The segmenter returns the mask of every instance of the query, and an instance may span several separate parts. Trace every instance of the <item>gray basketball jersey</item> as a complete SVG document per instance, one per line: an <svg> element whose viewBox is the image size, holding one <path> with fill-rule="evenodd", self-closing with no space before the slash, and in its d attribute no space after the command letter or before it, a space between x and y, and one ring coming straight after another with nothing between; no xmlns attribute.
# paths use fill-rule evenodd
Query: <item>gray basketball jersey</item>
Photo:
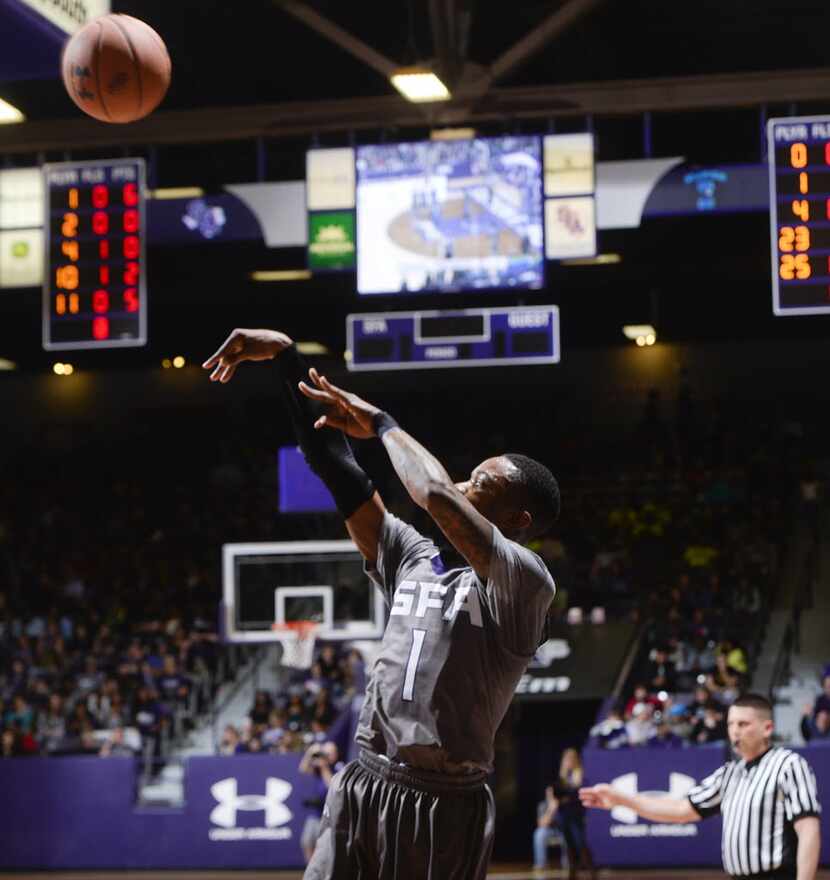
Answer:
<svg viewBox="0 0 830 880"><path fill-rule="evenodd" d="M550 574L538 555L505 538L495 527L489 578L484 584L469 566L445 570L435 544L387 512L384 519L376 569L367 571L387 599L391 615L373 668L355 738L361 747L414 767L442 772L461 772L466 768L492 769L494 735L512 699L516 685L538 645L555 588Z"/></svg>

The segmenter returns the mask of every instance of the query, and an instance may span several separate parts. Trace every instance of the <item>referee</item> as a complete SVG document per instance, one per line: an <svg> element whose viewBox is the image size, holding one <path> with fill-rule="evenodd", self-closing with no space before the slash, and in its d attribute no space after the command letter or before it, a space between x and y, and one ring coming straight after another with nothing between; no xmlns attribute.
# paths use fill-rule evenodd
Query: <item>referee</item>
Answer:
<svg viewBox="0 0 830 880"><path fill-rule="evenodd" d="M586 806L610 809L618 805L628 807L645 818L658 822L689 823L720 813L723 817L722 858L725 871L734 878L757 877L766 880L815 880L820 850L820 806L817 798L815 777L806 759L787 749L770 745L773 730L772 707L766 697L746 693L733 703L728 712L728 737L739 758L726 763L688 792L685 798L625 794L605 784L580 789L580 798Z"/></svg>

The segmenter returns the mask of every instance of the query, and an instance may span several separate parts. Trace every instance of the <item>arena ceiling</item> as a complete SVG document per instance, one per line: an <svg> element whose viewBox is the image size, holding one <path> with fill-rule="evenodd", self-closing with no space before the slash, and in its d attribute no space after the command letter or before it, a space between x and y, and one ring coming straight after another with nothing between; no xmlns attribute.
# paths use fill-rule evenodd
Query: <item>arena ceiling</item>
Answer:
<svg viewBox="0 0 830 880"><path fill-rule="evenodd" d="M301 178L307 146L423 137L435 125L470 121L482 132L584 129L588 115L596 130L599 161L643 156L643 111L652 112L653 155L685 155L691 162L761 161L761 116L830 111L830 67L825 67L825 37L830 31L830 5L820 0L697 0L693 3L659 3L654 0L561 0L557 2L476 2L472 0L315 0L306 4L266 0L134 0L113 0L112 10L142 17L166 39L173 61L173 83L164 104L148 120L129 126L109 126L82 118L57 79L0 81L0 95L22 109L28 122L0 128L0 162L13 165L137 152L159 143L159 185L200 184L209 189L231 181L257 179L253 141L267 142L267 179ZM568 271L551 265L545 291L528 294L527 302L557 302L562 310L564 347L624 344L620 324L648 320L656 308L661 340L691 341L824 336L827 319L773 318L770 307L768 221L764 214L652 221L640 230L603 233L602 248L624 256L620 265ZM147 363L178 350L196 360L229 325L278 324L289 313L305 334L341 351L345 313L367 309L354 295L354 276L326 277L299 287L247 283L250 269L292 267L305 259L302 249L276 251L226 244L194 254L163 247L150 253L151 343L147 351L90 354L90 363ZM40 350L40 290L0 291L0 355L39 369L51 359ZM403 65L430 59L447 73L458 99L428 111L398 97L383 72L386 62ZM454 299L453 308L481 304L480 296ZM427 298L412 307L447 308L447 302Z"/></svg>

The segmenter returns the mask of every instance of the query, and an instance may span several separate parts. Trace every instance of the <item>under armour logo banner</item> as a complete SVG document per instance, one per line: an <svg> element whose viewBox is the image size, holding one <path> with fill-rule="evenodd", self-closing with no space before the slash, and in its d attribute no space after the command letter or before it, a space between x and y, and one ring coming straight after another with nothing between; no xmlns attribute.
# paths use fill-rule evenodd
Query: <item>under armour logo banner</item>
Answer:
<svg viewBox="0 0 830 880"><path fill-rule="evenodd" d="M266 791L264 795L239 795L237 778L228 778L220 781L211 786L211 794L218 803L209 816L213 824L226 828L235 828L238 811L264 811L265 828L273 828L290 822L293 814L284 802L289 796L292 790L292 784L277 778L269 777L266 781Z"/></svg>
<svg viewBox="0 0 830 880"><path fill-rule="evenodd" d="M695 784L694 778L683 773L673 772L669 773L669 791L652 791L638 792L638 775L635 771L618 777L611 781L611 786L615 789L630 795L635 795L639 793L649 796L665 796L677 798L683 797ZM614 820L628 824L636 824L639 820L637 813L628 807L616 806L611 810L611 816Z"/></svg>

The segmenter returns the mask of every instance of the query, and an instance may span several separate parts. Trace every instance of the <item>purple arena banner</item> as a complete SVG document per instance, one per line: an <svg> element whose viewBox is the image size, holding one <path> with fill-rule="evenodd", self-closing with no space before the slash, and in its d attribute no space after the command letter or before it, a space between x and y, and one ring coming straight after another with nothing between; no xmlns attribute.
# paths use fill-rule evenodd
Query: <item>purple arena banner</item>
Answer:
<svg viewBox="0 0 830 880"><path fill-rule="evenodd" d="M0 761L0 789L5 794L0 805L0 871L35 869L284 869L301 867L300 834L310 811L303 802L316 796L313 777L298 773L299 756L246 755L233 757L200 757L187 760L185 775L185 805L180 808L140 808L135 805L136 765L131 758L22 758ZM627 811L589 811L588 831L597 864L609 866L717 866L720 862L720 819L685 825L662 825L642 820ZM665 792L679 795L720 764L724 754L716 748L665 750L586 750L584 756L588 782L608 781L631 792ZM820 797L830 804L830 748L800 749L816 772ZM826 809L821 821L824 840L830 840L830 812Z"/></svg>
<svg viewBox="0 0 830 880"><path fill-rule="evenodd" d="M613 811L593 810L588 811L587 831L596 864L616 867L629 866L658 867L721 866L721 824L720 816L689 824L661 824L642 819L628 809L616 807ZM682 797L692 786L720 766L727 758L723 745L693 748L667 749L626 749L606 750L589 748L582 752L587 784L606 782L631 794L644 793ZM804 756L816 773L819 796L824 808L822 817L823 863L830 857L827 844L830 840L830 747L809 747L795 750Z"/></svg>
<svg viewBox="0 0 830 880"><path fill-rule="evenodd" d="M135 806L136 767L133 759L86 757L9 759L0 763L0 787L5 794L0 809L0 825L3 829L0 851L0 869L229 868L293 868L303 866L300 837L304 821L311 812L302 801L315 797L314 778L298 773L298 756L245 756L190 758L185 767L185 805L181 808L139 808Z"/></svg>

